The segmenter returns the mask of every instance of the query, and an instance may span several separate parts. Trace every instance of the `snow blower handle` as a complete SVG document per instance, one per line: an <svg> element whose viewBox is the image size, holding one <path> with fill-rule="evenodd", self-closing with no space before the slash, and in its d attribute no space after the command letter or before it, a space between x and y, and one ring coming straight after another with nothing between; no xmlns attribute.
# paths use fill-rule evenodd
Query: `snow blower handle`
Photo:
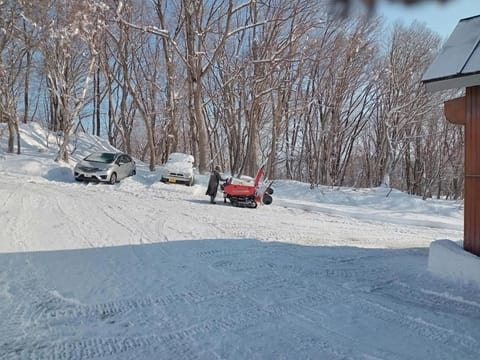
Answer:
<svg viewBox="0 0 480 360"><path fill-rule="evenodd" d="M222 184L220 184L220 188L223 192L224 190L225 185L227 185L231 184L232 180L232 177L227 177L224 181L223 179L224 183Z"/></svg>

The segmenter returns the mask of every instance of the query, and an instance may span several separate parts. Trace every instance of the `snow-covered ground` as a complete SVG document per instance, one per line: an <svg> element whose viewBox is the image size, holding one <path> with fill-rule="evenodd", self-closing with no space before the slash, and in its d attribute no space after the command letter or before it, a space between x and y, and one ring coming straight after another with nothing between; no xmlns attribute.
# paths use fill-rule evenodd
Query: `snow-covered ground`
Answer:
<svg viewBox="0 0 480 360"><path fill-rule="evenodd" d="M161 169L154 173L139 163L137 175L112 186L75 183L71 171L75 162L93 150L110 148L105 142L85 134L78 135L71 165L54 163L55 139L35 123L22 128L23 155L6 155L5 136L0 137L0 345L0 359L392 359L480 359L480 287L476 282L456 281L443 276L437 262L434 273L428 271L430 244L437 239L449 239L447 247L457 247L463 236L462 203L452 201L422 200L390 189L309 188L308 184L279 180L274 183L273 205L251 209L233 208L219 197L216 205L209 204L205 192L207 177L199 176L194 187L159 183ZM442 260L449 261L441 246L436 248ZM454 268L455 264L445 264L445 268Z"/></svg>

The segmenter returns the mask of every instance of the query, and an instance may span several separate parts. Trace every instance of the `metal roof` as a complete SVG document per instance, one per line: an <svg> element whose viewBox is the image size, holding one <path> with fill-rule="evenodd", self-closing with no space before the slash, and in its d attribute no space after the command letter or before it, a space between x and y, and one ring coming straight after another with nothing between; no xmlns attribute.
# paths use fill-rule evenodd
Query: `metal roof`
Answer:
<svg viewBox="0 0 480 360"><path fill-rule="evenodd" d="M422 81L425 84L428 91L436 91L457 88L461 88L480 85L480 15L477 16L461 19L450 36L437 57L436 57L423 76Z"/></svg>

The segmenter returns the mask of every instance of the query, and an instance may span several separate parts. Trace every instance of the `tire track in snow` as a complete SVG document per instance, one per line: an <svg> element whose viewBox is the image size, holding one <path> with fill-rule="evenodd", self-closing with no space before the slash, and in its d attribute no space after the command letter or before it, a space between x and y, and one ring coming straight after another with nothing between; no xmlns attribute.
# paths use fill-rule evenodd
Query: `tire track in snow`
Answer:
<svg viewBox="0 0 480 360"><path fill-rule="evenodd" d="M30 258L31 254L27 253L20 256L25 260L20 264L23 266L16 266L17 271L15 275L20 280L11 291L11 297L14 299L20 298L25 300L20 302L14 301L11 305L8 316L2 317L2 324L0 334L5 331L5 336L0 336L0 359L3 359L3 354L8 353L9 349L17 350L32 342L29 335L37 326L36 318L47 309L50 311L68 306L69 303L51 293L39 285L38 273L35 268ZM56 337L62 335L58 332L61 330L46 324L46 329L49 336ZM19 268L22 269L22 274L17 273ZM4 341L7 339L13 339L9 341Z"/></svg>
<svg viewBox="0 0 480 360"><path fill-rule="evenodd" d="M393 324L406 329L410 332L436 343L440 346L448 346L449 343L455 343L455 351L458 353L462 348L465 352L465 358L469 355L478 353L480 343L469 335L458 333L452 330L436 324L411 315L405 314L405 309L401 307L397 309L389 305L382 304L381 299L374 295L367 293L358 292L353 294L350 290L337 286L325 286L323 285L314 291L320 291L328 303L336 304L338 299L342 299L342 305L357 309L358 314L363 317L367 316L373 319L382 321L386 324ZM311 308L310 311L317 312L316 308Z"/></svg>
<svg viewBox="0 0 480 360"><path fill-rule="evenodd" d="M285 276L287 271L300 275L302 279L333 280L336 284L339 280L360 281L367 285L373 280L380 278L379 274L388 273L388 269L382 266L375 268L361 268L357 266L345 267L349 262L336 260L332 263L320 264L318 270L312 270L312 266L307 266L307 270L301 266L285 264L276 265L274 262L264 263L241 262L236 256L234 260L220 260L213 263L213 267L226 268L231 271L239 271L243 268L253 266L259 269L268 269L273 270L281 276ZM456 333L435 324L420 320L414 317L406 316L401 312L385 306L380 303L381 299L363 299L360 292L362 313L369 314L374 318L379 318L389 323L394 323L397 316L402 319L400 325L419 334L431 340L442 344L453 339L464 347L467 352L474 353L480 345L476 340L471 337ZM442 308L452 303L434 296L426 296L415 290L396 287L394 291L401 292L395 296L405 297L418 305L433 305ZM335 293L331 293L330 299L348 298L353 308L357 298L353 297L349 289ZM468 304L461 304L459 311L466 314L478 313L478 308ZM205 255L216 257L221 251L206 252ZM329 292L328 287L321 291ZM231 253L227 250L224 254ZM340 263L340 267L334 265ZM388 296L388 290L384 289ZM232 250L231 255L236 253Z"/></svg>
<svg viewBox="0 0 480 360"><path fill-rule="evenodd" d="M51 322L68 321L79 321L80 319L91 320L93 319L102 320L122 314L128 313L139 309L151 307L166 307L171 305L184 304L193 305L221 297L229 297L236 294L240 294L245 291L257 288L265 284L288 284L287 280L283 279L276 279L271 277L249 280L244 280L214 289L210 288L206 293L188 292L174 294L161 297L150 297L134 298L90 305L76 305L68 303L66 307L54 306L48 301L39 306L33 317L32 321L39 324ZM58 300L56 304L62 304Z"/></svg>
<svg viewBox="0 0 480 360"><path fill-rule="evenodd" d="M54 209L58 209L62 218L65 218L67 223L70 225L65 227L68 229L69 233L68 237L74 238L76 233L83 233L82 227L87 225L80 219L81 226L77 225L78 223L78 219L71 215L70 216L70 211L66 209L61 202L60 198L64 200L66 198L64 197L51 196L55 199L55 205ZM92 248L96 247L96 243L90 238L101 239L102 237L101 231L96 230L98 227L94 227L89 224L88 227L90 231L93 230L95 231L95 235L91 237L91 234L82 237L85 242ZM69 210L72 206L67 206ZM76 228L72 228L73 225Z"/></svg>
<svg viewBox="0 0 480 360"><path fill-rule="evenodd" d="M443 296L439 294L431 292L427 294L427 292L420 289L413 288L405 283L393 282L386 286L372 289L371 293L377 293L389 298L398 299L399 302L404 303L406 302L419 307L425 307L429 309L435 309L435 311L458 314L471 319L475 318L480 320L480 304L473 302L463 302Z"/></svg>
<svg viewBox="0 0 480 360"><path fill-rule="evenodd" d="M270 255L275 254L285 254L287 251L279 248L272 248L272 246L252 246L254 247L231 248L214 248L202 250L195 253L194 254L195 257L205 258L220 257L234 257L248 255L255 255L266 254Z"/></svg>
<svg viewBox="0 0 480 360"><path fill-rule="evenodd" d="M199 337L205 334L220 331L242 330L258 324L279 319L289 314L302 313L301 308L311 309L323 303L335 302L339 298L346 299L348 304L360 306L360 313L388 323L394 323L428 339L442 344L446 341L460 341L467 351L474 351L479 346L477 342L467 339L462 340L460 336L448 330L410 316L399 315L399 311L382 305L377 302L363 297L352 296L350 292L341 288L333 292L327 288L319 288L310 295L300 298L266 306L250 307L239 312L215 319L210 319L189 327L172 332L169 336L179 340L178 345L172 345L174 353L179 354L181 348L185 349L189 347L188 339ZM78 350L67 352L67 357L51 357L55 360L65 358L84 358L112 355L134 350L140 347L163 346L165 337L161 336L151 337L135 338L98 338L77 342L58 345L58 349L53 349L54 354L65 354L66 349L74 348ZM91 307L97 315L108 317L144 306L176 304L180 301L191 302L207 301L219 296L235 296L235 290L242 292L246 290L251 286L257 287L271 282L267 279L259 279L254 283L247 283L243 282L229 287L223 287L203 295L191 294L185 297L181 296L165 297L162 301L153 299L139 300L134 299L125 301L102 304ZM347 353L338 353L343 348L336 339L340 335L325 327L324 331L331 334L325 337L310 339L309 346L313 348L321 348L323 352L333 354L342 358L348 357ZM284 285L293 285L283 279ZM132 348L127 344L135 344ZM393 358L388 356L384 358Z"/></svg>
<svg viewBox="0 0 480 360"><path fill-rule="evenodd" d="M480 346L479 342L467 334L460 334L448 328L443 327L414 316L406 315L404 313L390 307L361 298L360 305L365 314L371 314L373 318L381 319L388 323L394 323L399 326L407 329L421 336L439 344L444 345L451 343L456 344L455 349L456 353L460 352L461 348L468 354L472 354L477 353Z"/></svg>
<svg viewBox="0 0 480 360"><path fill-rule="evenodd" d="M379 299L371 294L352 294L350 290L339 287L332 287L320 283L306 296L263 306L250 306L239 311L181 328L164 335L150 335L139 337L96 337L78 340L62 339L58 344L50 345L34 342L31 346L26 342L9 345L5 359L44 358L55 360L60 359L85 359L116 355L141 351L154 347L160 353L173 354L182 358L195 359L195 353L192 349L192 341L217 332L242 331L257 325L282 319L288 316L303 316L304 310L316 311L317 307L336 303L343 298L342 305L357 309L360 315L405 328L410 332L443 346L451 342L459 343L467 355L476 352L479 344L476 340L413 316L403 314L401 310L380 304ZM102 320L146 306L159 306L177 305L180 301L192 304L211 300L220 296L233 297L238 293L243 293L247 290L268 284L275 278L285 286L294 288L295 284L285 279L269 276L252 282L246 281L219 288L214 291L209 291L204 294L190 293L162 298L162 302L153 298L127 300L89 306L85 314L93 313ZM324 335L311 337L307 344L301 343L296 346L320 349L324 353L340 358L347 358L352 355L344 350L345 336L324 326L320 332ZM68 317L73 314L54 310L61 303L55 300L51 301L47 300L45 315L55 314ZM381 358L396 359L390 353L377 349L372 353ZM171 325L165 324L165 328L175 328L175 320ZM360 347L366 346L360 342Z"/></svg>
<svg viewBox="0 0 480 360"><path fill-rule="evenodd" d="M304 297L262 307L258 306L249 307L239 312L221 317L210 319L188 327L162 335L155 335L124 337L97 337L79 340L62 340L58 343L53 345L38 344L28 348L15 347L6 354L5 360L22 359L40 359L61 360L90 359L130 352L146 348L155 347L157 353L173 355L177 358L188 359L197 359L196 352L191 350L194 340L199 338L206 334L211 334L219 332L223 334L228 331L241 331L256 325L279 319L287 315L296 313L299 307L310 306L318 302L318 298L313 296ZM337 354L341 347L336 344L333 335L328 339L323 339L319 343L326 353Z"/></svg>
<svg viewBox="0 0 480 360"><path fill-rule="evenodd" d="M12 183L8 183L4 188L9 189L5 191L7 195L3 203L2 209L8 209L12 212L6 212L4 216L8 219L6 228L2 229L3 240L12 239L15 244L15 247L20 249L22 251L26 251L27 249L26 245L19 234L27 229L30 229L30 223L31 219L26 220L23 215L28 213L29 206L26 206L25 199L26 183L22 182L18 182L13 178L14 186L12 190Z"/></svg>
<svg viewBox="0 0 480 360"><path fill-rule="evenodd" d="M146 336L117 337L96 337L78 340L65 341L52 345L38 345L38 347L22 348L15 348L6 353L2 360L32 359L53 360L71 360L92 359L118 355L146 348L157 347L163 347L161 353L175 358L192 360L196 359L195 353L190 350L191 345L186 337L182 337L170 335L163 336L151 335Z"/></svg>

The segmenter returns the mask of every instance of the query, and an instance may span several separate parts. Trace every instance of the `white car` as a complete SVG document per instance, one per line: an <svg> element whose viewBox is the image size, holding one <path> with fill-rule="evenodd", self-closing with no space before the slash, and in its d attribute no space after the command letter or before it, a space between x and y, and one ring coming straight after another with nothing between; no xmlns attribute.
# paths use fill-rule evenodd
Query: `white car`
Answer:
<svg viewBox="0 0 480 360"><path fill-rule="evenodd" d="M173 183L178 183L185 184L189 186L193 185L195 181L194 172L194 157L191 155L183 153L171 153L168 158L164 166L165 170L161 177L160 181L164 182Z"/></svg>
<svg viewBox="0 0 480 360"><path fill-rule="evenodd" d="M122 179L136 174L136 165L134 160L128 155L123 153L105 152L96 152L89 155L75 165L74 176L76 181L86 181L105 182L113 184Z"/></svg>

